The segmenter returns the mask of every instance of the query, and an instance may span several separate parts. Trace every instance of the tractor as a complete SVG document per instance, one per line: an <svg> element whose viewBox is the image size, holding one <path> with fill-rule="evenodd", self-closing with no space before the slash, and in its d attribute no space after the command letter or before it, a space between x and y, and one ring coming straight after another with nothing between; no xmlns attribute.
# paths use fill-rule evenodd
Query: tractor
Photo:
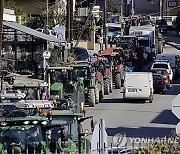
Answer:
<svg viewBox="0 0 180 154"><path fill-rule="evenodd" d="M61 66L59 67L49 67L48 70L48 82L50 94L50 99L53 100L58 101L56 102L62 103L67 101L71 103L69 104L84 106L85 100L85 98L83 90L83 86L84 84L83 79L79 78L75 75L73 71L73 67L67 66Z"/></svg>
<svg viewBox="0 0 180 154"><path fill-rule="evenodd" d="M86 61L79 61L75 62L76 63L72 65L73 69L73 70L76 76L80 79L84 81L83 86L84 84L85 101L89 106L94 107L96 103L97 104L98 104L104 96L103 87L103 80L100 73L96 71L95 67L93 67L93 65Z"/></svg>
<svg viewBox="0 0 180 154"><path fill-rule="evenodd" d="M46 135L45 128L48 123L48 119L44 117L36 116L30 116L22 117L16 116L18 117L9 117L11 118L4 117L0 118L0 153L8 153L12 154L23 153L40 153L49 154L48 145L47 141L46 140Z"/></svg>
<svg viewBox="0 0 180 154"><path fill-rule="evenodd" d="M100 55L101 56L106 57L111 65L111 71L110 71L112 75L112 80L115 85L116 90L117 89L121 88L121 86L124 80L124 76L125 72L124 70L123 59L122 55L123 51L122 48L108 48L110 49L103 50ZM112 86L112 83L111 84Z"/></svg>
<svg viewBox="0 0 180 154"><path fill-rule="evenodd" d="M83 131L81 123L85 120L87 119L91 119L92 121L92 116L86 117L82 117L82 114L78 113L75 113L70 110L51 110L50 114L46 117L48 117L50 121L46 128L48 131L46 132L49 132L48 138L49 148L51 153L77 153L86 154L88 149L87 146L87 138L85 137L88 132L90 131ZM90 123L93 124L93 122Z"/></svg>

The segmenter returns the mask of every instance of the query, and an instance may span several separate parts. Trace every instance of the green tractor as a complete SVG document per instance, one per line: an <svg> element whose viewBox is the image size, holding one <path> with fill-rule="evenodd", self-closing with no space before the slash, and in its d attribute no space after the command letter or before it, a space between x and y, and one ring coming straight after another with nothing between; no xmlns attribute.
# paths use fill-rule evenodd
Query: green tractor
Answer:
<svg viewBox="0 0 180 154"><path fill-rule="evenodd" d="M87 140L85 136L88 134L88 131L83 131L81 123L85 120L88 119L92 119L92 116L88 117L82 117L82 114L80 113L75 113L70 110L52 110L51 115L48 116L50 122L47 126L48 133L49 131L48 140L50 152L55 153L77 153L86 154L88 149L87 146Z"/></svg>
<svg viewBox="0 0 180 154"><path fill-rule="evenodd" d="M50 94L50 98L55 100L59 102L59 103L63 103L65 100L70 102L70 104L72 104L76 106L80 105L80 106L84 106L85 99L83 89L83 79L79 78L77 78L74 74L73 68L68 66L69 67L64 67L49 67L48 70L48 82ZM84 107L82 107L83 110Z"/></svg>
<svg viewBox="0 0 180 154"><path fill-rule="evenodd" d="M97 104L98 104L104 96L103 84L103 80L101 77L99 80L97 79L98 73L96 71L95 67L94 67L90 64L87 62L80 62L80 61L78 62L72 66L76 76L79 78L79 79L84 80L83 86L84 84L85 101L89 106L94 107L96 103Z"/></svg>
<svg viewBox="0 0 180 154"><path fill-rule="evenodd" d="M48 119L44 117L36 116L29 116L25 117L21 117L1 118L0 121L0 153L2 154L6 154L6 153L10 154L29 153L40 153L49 154L48 144L46 141L46 135L45 128L48 123Z"/></svg>

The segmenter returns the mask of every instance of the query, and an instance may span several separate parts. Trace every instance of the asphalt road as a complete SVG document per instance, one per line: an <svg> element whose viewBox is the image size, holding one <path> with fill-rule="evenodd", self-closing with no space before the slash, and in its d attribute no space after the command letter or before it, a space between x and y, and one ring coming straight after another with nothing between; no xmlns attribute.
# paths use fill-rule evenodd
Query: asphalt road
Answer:
<svg viewBox="0 0 180 154"><path fill-rule="evenodd" d="M121 133L125 133L127 138L135 138L133 137L140 138L161 138L170 136L173 131L175 131L176 124L180 121L172 114L171 109L171 105L172 101L176 96L176 95L180 93L180 79L178 79L165 94L154 94L154 99L152 104L148 103L139 103L135 101L127 103L123 102L121 90L119 89L114 90L110 95L106 96L104 100L99 104L94 107L87 107L86 115L93 115L96 122L100 122L100 119L105 119L106 131L108 135L108 144L114 143L113 138L116 134ZM164 46L164 53L176 53L180 54L178 50L169 46ZM84 128L88 128L89 126L88 122L84 123ZM146 69L149 67L148 65L144 68Z"/></svg>

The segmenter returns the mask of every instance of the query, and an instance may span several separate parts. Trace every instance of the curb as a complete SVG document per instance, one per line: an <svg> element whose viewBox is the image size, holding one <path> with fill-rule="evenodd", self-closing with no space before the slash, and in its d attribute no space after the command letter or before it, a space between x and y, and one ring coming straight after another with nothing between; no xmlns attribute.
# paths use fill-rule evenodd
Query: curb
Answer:
<svg viewBox="0 0 180 154"><path fill-rule="evenodd" d="M179 50L180 50L180 44L175 44L170 42L166 42L165 44L169 45Z"/></svg>

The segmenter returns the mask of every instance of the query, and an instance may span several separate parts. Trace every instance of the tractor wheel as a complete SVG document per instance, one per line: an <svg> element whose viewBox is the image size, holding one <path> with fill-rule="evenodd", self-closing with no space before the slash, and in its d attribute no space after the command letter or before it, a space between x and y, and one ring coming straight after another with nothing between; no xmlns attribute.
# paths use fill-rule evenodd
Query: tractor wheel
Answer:
<svg viewBox="0 0 180 154"><path fill-rule="evenodd" d="M100 101L104 98L104 83L102 81L101 90L99 93Z"/></svg>
<svg viewBox="0 0 180 154"><path fill-rule="evenodd" d="M110 94L112 92L113 88L113 81L111 77L109 85L110 90L109 88Z"/></svg>
<svg viewBox="0 0 180 154"><path fill-rule="evenodd" d="M87 98L88 96L88 103L90 107L94 107L95 105L95 89L89 89L88 94Z"/></svg>
<svg viewBox="0 0 180 154"><path fill-rule="evenodd" d="M105 95L109 95L110 91L110 86L109 79L105 79L107 80L104 80L104 93Z"/></svg>
<svg viewBox="0 0 180 154"><path fill-rule="evenodd" d="M95 103L98 104L99 104L100 98L99 92L100 93L97 87L95 90Z"/></svg>
<svg viewBox="0 0 180 154"><path fill-rule="evenodd" d="M114 80L115 84L115 88L117 89L120 89L121 87L121 77L120 73L116 73L118 74L115 74Z"/></svg>

